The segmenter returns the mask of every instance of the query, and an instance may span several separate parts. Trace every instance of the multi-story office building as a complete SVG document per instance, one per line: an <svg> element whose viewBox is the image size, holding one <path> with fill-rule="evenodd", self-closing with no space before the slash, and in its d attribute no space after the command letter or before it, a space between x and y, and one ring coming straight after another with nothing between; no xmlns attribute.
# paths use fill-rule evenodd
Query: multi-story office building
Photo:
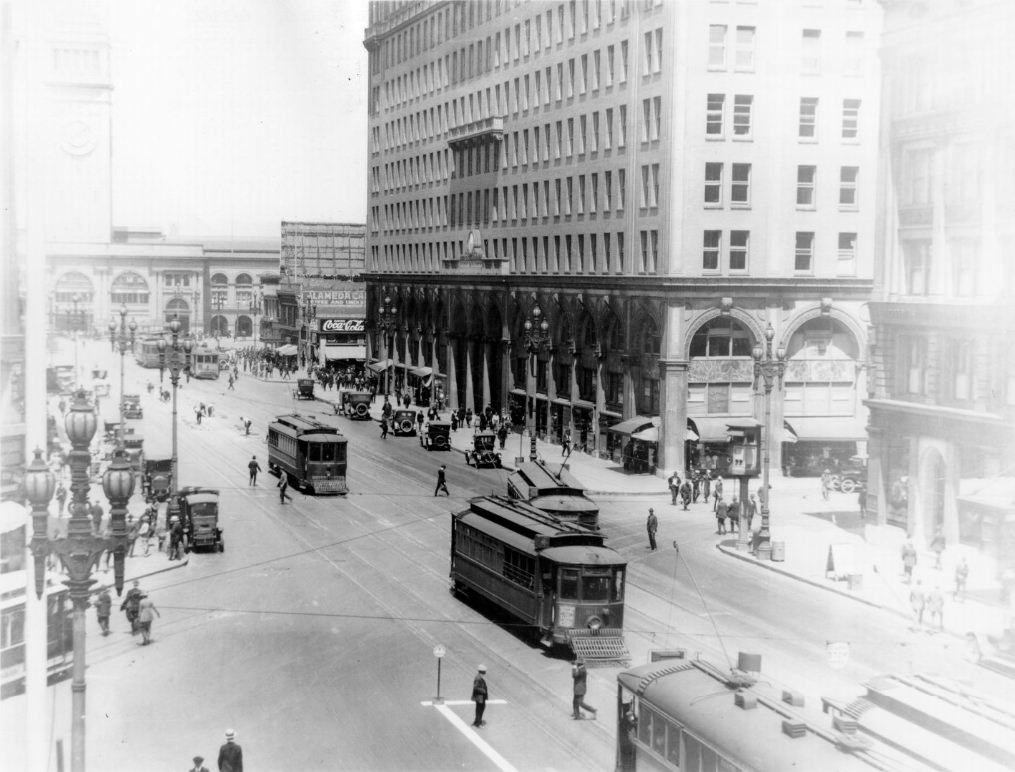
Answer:
<svg viewBox="0 0 1015 772"><path fill-rule="evenodd" d="M966 543L1015 559L1015 262L1005 251L1015 232L1015 93L1011 81L1011 41L1015 31L1015 7L1004 1L926 2L885 1L884 96L880 177L884 220L878 231L878 258L871 314L876 327L875 372L870 409L870 493L881 521L903 526L923 544L941 530L949 544Z"/></svg>
<svg viewBox="0 0 1015 772"><path fill-rule="evenodd" d="M369 52L368 315L373 323L385 296L398 311L393 343L400 362L437 370L452 405L508 407L519 420L528 393L533 393L538 432L555 439L570 431L577 446L616 456L628 432L658 417L659 439L648 458L667 470L713 462L730 420L764 414L754 381L752 350L772 327L773 348L786 351L785 382L775 390L771 422L773 463L813 468L856 453L865 433L867 318L873 263L880 8L873 0L699 0L627 2L613 0L373 3L365 43ZM528 369L524 327L538 305L550 337Z"/></svg>

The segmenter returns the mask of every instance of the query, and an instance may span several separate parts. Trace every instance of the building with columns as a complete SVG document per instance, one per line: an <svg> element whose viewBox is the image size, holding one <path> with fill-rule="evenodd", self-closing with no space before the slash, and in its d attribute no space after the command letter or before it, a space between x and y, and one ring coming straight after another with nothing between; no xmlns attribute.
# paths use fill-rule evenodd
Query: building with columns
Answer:
<svg viewBox="0 0 1015 772"><path fill-rule="evenodd" d="M538 433L557 442L569 431L577 448L620 459L634 429L658 424L658 442L645 444L647 467L679 471L690 465L721 467L727 422L765 415L751 352L771 325L774 347L786 350L785 380L774 389L770 430L773 464L812 473L865 449L869 299L873 273L881 8L873 2L793 0L648 2L532 2L374 2L364 43L369 53L369 172L366 250L367 310L374 353L393 345L396 362L440 377L451 406L504 409L520 422L529 403ZM524 333L537 305L548 324L548 341L529 368ZM397 310L390 331L378 322L384 298Z"/></svg>
<svg viewBox="0 0 1015 772"><path fill-rule="evenodd" d="M47 283L50 290L49 323L51 330L101 333L124 305L141 330L162 330L166 322L177 317L186 332L253 339L261 323L271 325L272 317L265 312L259 287L261 274L278 274L280 254L279 239L241 240L202 239L170 241L159 228L119 228L112 225L112 132L110 50L108 35L87 16L68 14L45 40L45 93L39 100L44 138L39 164L45 170L42 201L46 238Z"/></svg>
<svg viewBox="0 0 1015 772"><path fill-rule="evenodd" d="M871 383L869 505L880 521L903 527L919 544L926 544L941 530L948 544L971 544L1008 562L1015 561L1015 263L1006 249L1015 235L1015 95L1011 85L1011 40L1015 32L1015 10L1010 3L981 0L942 2L885 0L884 85L880 175L883 219L878 230L877 265L871 315L877 331L873 347L876 377Z"/></svg>

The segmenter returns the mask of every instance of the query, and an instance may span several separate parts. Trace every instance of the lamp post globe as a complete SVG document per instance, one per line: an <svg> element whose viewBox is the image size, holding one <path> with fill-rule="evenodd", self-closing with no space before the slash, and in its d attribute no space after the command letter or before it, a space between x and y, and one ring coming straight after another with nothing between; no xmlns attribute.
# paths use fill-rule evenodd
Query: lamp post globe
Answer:
<svg viewBox="0 0 1015 772"><path fill-rule="evenodd" d="M55 476L43 458L41 449L35 448L33 462L25 469L24 484L25 495L30 504L32 511L33 530L31 549L34 559L36 597L41 599L45 582L45 565L48 552L48 506L56 486Z"/></svg>

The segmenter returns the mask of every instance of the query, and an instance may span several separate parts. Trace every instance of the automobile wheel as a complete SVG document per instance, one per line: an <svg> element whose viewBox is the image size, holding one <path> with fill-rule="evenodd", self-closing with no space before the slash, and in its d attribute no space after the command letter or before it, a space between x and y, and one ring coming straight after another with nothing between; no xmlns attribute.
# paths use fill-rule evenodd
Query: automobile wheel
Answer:
<svg viewBox="0 0 1015 772"><path fill-rule="evenodd" d="M363 417L363 416L367 415L368 409L366 405L362 403L356 405L355 411L357 416Z"/></svg>
<svg viewBox="0 0 1015 772"><path fill-rule="evenodd" d="M433 439L433 443L436 447L441 448L445 448L448 444L448 438L441 436Z"/></svg>
<svg viewBox="0 0 1015 772"><path fill-rule="evenodd" d="M841 492L848 494L853 492L856 488L856 483L853 479L849 478L843 478L840 484L840 488Z"/></svg>
<svg viewBox="0 0 1015 772"><path fill-rule="evenodd" d="M218 547L218 551L223 554L225 550L224 544L224 540L220 540Z"/></svg>
<svg viewBox="0 0 1015 772"><path fill-rule="evenodd" d="M400 429L403 433L410 434L412 433L414 424L412 421L407 420L403 420L400 424Z"/></svg>

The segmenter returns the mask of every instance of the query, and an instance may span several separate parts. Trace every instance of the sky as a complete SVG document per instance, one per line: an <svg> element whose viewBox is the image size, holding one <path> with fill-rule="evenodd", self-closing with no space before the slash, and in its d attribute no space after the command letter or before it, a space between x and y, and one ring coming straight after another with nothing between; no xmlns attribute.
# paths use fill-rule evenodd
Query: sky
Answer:
<svg viewBox="0 0 1015 772"><path fill-rule="evenodd" d="M365 222L367 158L367 53L361 42L368 18L368 0L177 0L168 1L102 0L88 5L105 25L110 37L113 90L113 224L119 226L159 226L175 236L278 237L281 220Z"/></svg>

